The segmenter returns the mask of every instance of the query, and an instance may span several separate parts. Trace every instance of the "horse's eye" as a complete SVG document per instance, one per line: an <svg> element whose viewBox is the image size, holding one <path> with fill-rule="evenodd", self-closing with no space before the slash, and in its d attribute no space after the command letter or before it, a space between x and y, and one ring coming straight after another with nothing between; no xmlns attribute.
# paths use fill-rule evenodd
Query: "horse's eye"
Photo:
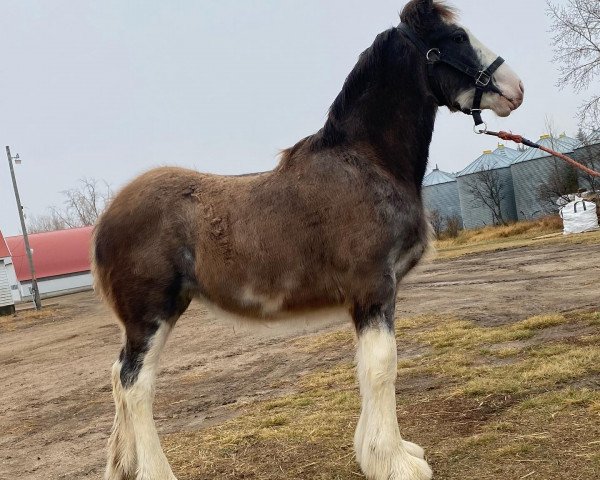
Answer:
<svg viewBox="0 0 600 480"><path fill-rule="evenodd" d="M453 38L454 42L459 43L459 44L464 43L468 41L468 38L466 34L462 33L457 33L459 34L455 34Z"/></svg>

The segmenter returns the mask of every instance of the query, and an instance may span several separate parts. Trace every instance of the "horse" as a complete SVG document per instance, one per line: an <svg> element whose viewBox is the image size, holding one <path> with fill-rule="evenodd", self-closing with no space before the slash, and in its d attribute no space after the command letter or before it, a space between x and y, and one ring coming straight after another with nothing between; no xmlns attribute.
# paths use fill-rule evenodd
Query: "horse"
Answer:
<svg viewBox="0 0 600 480"><path fill-rule="evenodd" d="M357 337L357 374L362 404L354 438L356 460L369 480L424 480L433 477L422 448L401 438L396 413L397 346L394 331L394 310L401 279L416 265L428 246L430 231L421 199L421 185L426 169L436 113L439 107L476 115L485 108L505 117L521 105L525 89L517 74L458 22L455 10L440 1L412 0L402 9L399 25L380 33L369 48L362 53L329 110L324 127L282 152L278 165L272 171L255 175L219 176L181 168L160 167L143 174L122 189L106 209L95 228L92 254L96 288L116 313L123 331L124 344L112 368L112 386L116 411L109 441L105 480L176 480L160 444L152 413L155 380L161 352L178 319L194 298L219 311L261 322L335 310L353 322Z"/></svg>

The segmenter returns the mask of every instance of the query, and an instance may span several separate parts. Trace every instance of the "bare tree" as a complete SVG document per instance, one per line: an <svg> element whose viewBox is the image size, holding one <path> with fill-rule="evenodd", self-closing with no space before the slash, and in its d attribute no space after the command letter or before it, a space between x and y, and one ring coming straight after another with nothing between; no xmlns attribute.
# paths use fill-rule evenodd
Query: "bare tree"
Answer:
<svg viewBox="0 0 600 480"><path fill-rule="evenodd" d="M543 209L547 213L556 213L560 208L557 202L561 198L566 204L570 201L568 195L577 192L578 188L578 180L576 170L555 157L551 157L547 160L552 163L552 170L546 179L537 186L537 197Z"/></svg>
<svg viewBox="0 0 600 480"><path fill-rule="evenodd" d="M453 215L446 218L446 227L443 233L446 237L453 238L457 237L461 229L462 219L457 215Z"/></svg>
<svg viewBox="0 0 600 480"><path fill-rule="evenodd" d="M578 188L578 180L576 171L563 161L553 156L549 156L546 161L551 165L551 169L546 177L537 185L536 195L544 213L552 214L558 212L559 208L557 201L561 198L566 204L570 201L568 195L577 192ZM551 148L555 150L560 150L559 137L554 119L549 116L545 116L545 128L549 137Z"/></svg>
<svg viewBox="0 0 600 480"><path fill-rule="evenodd" d="M28 222L28 229L32 232L48 231L94 225L99 216L112 196L112 191L107 182L97 180L93 178L81 178L77 187L60 192L65 196L62 209L53 206L49 208L50 213L32 217Z"/></svg>
<svg viewBox="0 0 600 480"><path fill-rule="evenodd" d="M91 178L82 178L78 187L61 192L66 196L65 205L65 221L70 220L71 226L89 226L94 225L105 206L112 196L112 192L107 182L98 180Z"/></svg>
<svg viewBox="0 0 600 480"><path fill-rule="evenodd" d="M35 233L59 230L69 228L69 225L59 216L52 210L47 214L27 216L27 229L29 233Z"/></svg>
<svg viewBox="0 0 600 480"><path fill-rule="evenodd" d="M593 140L592 134L585 134L583 130L580 128L577 134L577 139L582 143L582 147L577 150L577 160L584 165L596 171L600 169L600 142ZM594 192L600 192L600 178L599 178L584 171L581 171L579 175L583 181L583 186Z"/></svg>
<svg viewBox="0 0 600 480"><path fill-rule="evenodd" d="M505 185L499 174L498 170L488 167L468 176L465 180L465 185L468 193L472 196L471 205L476 208L483 207L487 207L491 214L494 225L506 225L507 223L503 217L502 208L502 203L506 196Z"/></svg>
<svg viewBox="0 0 600 480"><path fill-rule="evenodd" d="M560 5L547 0L547 12L553 22L552 29L553 33L554 59L559 65L560 73L558 84L561 88L570 85L578 92L586 90L591 86L595 86L593 95L581 105L579 115L580 125L598 125L600 118L600 93L596 81L600 74L600 0L567 0L566 5Z"/></svg>
<svg viewBox="0 0 600 480"><path fill-rule="evenodd" d="M439 239L444 227L444 219L441 213L437 209L433 209L428 211L428 218L432 228L436 237Z"/></svg>

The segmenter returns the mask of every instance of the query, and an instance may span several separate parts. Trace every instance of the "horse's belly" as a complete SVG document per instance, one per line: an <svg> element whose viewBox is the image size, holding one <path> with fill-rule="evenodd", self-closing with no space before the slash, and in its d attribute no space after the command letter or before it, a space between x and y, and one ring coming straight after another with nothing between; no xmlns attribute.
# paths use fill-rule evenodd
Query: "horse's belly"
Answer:
<svg viewBox="0 0 600 480"><path fill-rule="evenodd" d="M290 330L299 332L320 330L329 326L338 325L351 321L351 316L348 307L340 306L294 311L279 311L266 315L245 314L238 311L234 312L227 310L216 304L202 298L201 303L208 311L211 317L238 326L265 329L271 332L284 331L289 332Z"/></svg>

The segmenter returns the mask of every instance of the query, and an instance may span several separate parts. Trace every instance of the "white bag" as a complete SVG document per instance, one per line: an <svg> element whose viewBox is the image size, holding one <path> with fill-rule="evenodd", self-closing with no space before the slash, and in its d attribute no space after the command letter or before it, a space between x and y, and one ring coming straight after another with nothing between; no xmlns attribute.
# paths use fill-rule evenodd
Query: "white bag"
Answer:
<svg viewBox="0 0 600 480"><path fill-rule="evenodd" d="M599 228L596 203L586 201L578 197L576 197L574 201L570 202L560 209L560 215L563 220L564 228L564 234L577 233L581 233Z"/></svg>

